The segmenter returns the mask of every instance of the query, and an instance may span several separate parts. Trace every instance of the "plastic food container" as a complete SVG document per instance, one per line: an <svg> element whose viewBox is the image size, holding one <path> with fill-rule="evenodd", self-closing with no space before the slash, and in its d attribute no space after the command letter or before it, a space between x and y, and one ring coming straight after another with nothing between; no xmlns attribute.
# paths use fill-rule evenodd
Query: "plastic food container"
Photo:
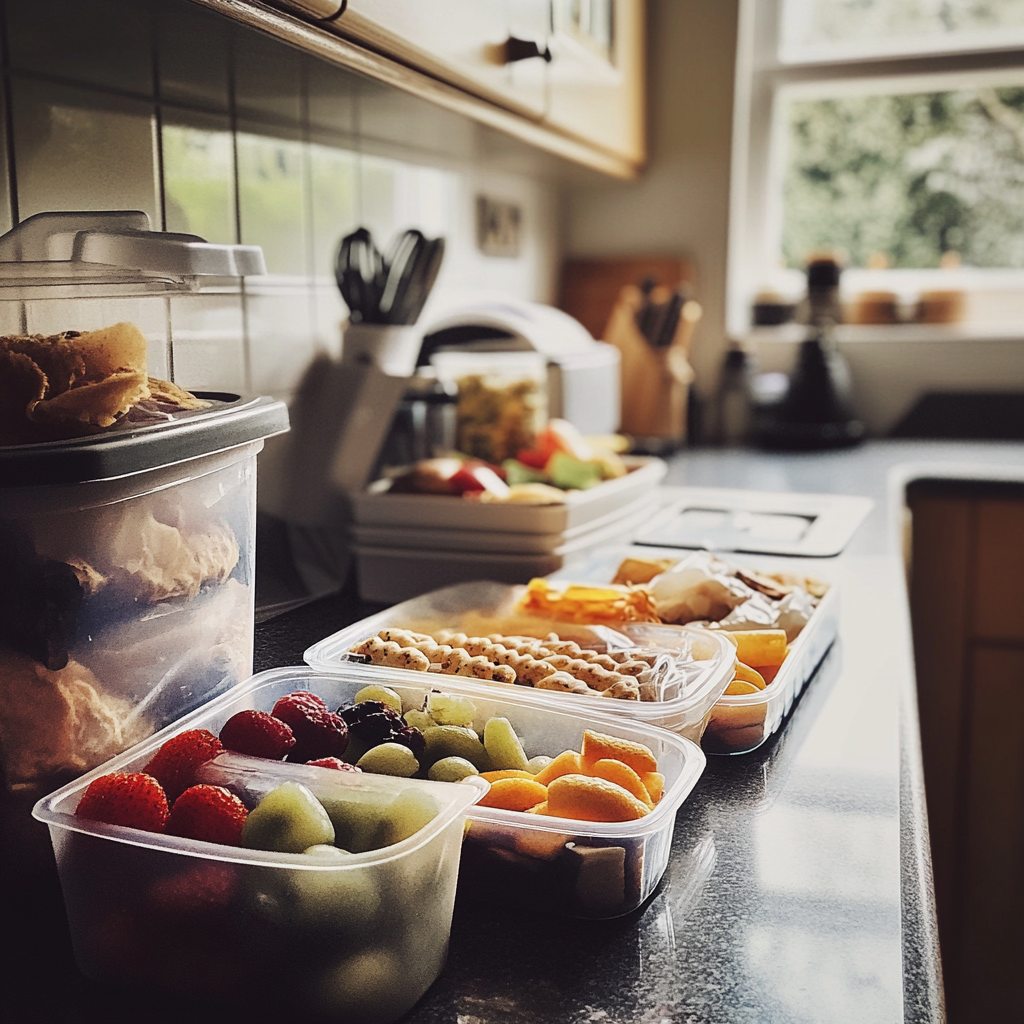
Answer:
<svg viewBox="0 0 1024 1024"><path fill-rule="evenodd" d="M751 695L721 695L711 711L701 742L704 752L716 754L740 754L749 752L760 746L783 725L794 703L828 652L838 633L840 595L838 585L832 582L804 627L790 646L791 651L772 682L763 690ZM606 583L613 577L618 565L626 557L668 558L679 559L688 554L675 549L638 546L611 548L598 552L587 562L563 574L576 582ZM764 571L772 571L773 560L750 557L750 561Z"/></svg>
<svg viewBox="0 0 1024 1024"><path fill-rule="evenodd" d="M375 804L413 790L432 799L439 810L433 820L402 842L326 864L307 856L236 849L89 821L73 815L81 795L92 778L115 771L141 770L161 743L184 728L219 728L234 712L253 705L268 709L282 695L307 685L338 703L351 688L300 668L266 671L144 743L38 802L33 814L48 825L59 870L76 959L84 974L99 981L147 987L192 999L207 998L230 1003L236 1013L245 1005L289 1019L325 1018L340 1024L388 1024L404 1014L434 981L445 963L467 809L487 791L483 784L450 784L353 773L225 755L203 768L203 780L231 787L246 800L288 780L303 782L321 799Z"/></svg>
<svg viewBox="0 0 1024 1024"><path fill-rule="evenodd" d="M677 666L659 701L637 701L562 693L484 681L462 676L428 674L429 685L489 700L496 691L515 693L515 698L543 708L578 715L597 715L644 727L661 727L699 743L712 708L731 680L736 651L726 638L701 628L635 626L624 629L627 637L635 627L651 647L668 645L700 657ZM423 685L425 673L365 664L347 659L349 647L385 628L460 628L473 616L498 616L513 604L518 589L486 581L442 589L368 617L309 647L303 658L314 669L329 672L341 671L365 685L386 675ZM565 624L566 635L573 632L572 624Z"/></svg>
<svg viewBox="0 0 1024 1024"><path fill-rule="evenodd" d="M401 529L354 527L353 534L360 596L367 601L384 604L408 600L439 587L487 579L511 584L527 582L534 577L550 575L600 545L631 538L651 517L650 501L643 497L615 513L574 531L571 536L545 534ZM450 544L448 548L433 545Z"/></svg>
<svg viewBox="0 0 1024 1024"><path fill-rule="evenodd" d="M473 725L480 732L490 717L507 717L522 741L527 755L557 754L568 748L579 750L584 731L589 729L646 744L651 748L666 779L664 796L651 813L636 821L617 823L573 821L482 807L470 807L463 859L472 865L467 883L491 889L499 879L517 886L521 897L536 902L537 907L589 918L611 918L635 910L655 889L667 866L676 812L694 787L707 761L697 744L656 727L569 706L555 710L536 704L523 687L498 687L472 692L446 684L455 678L381 669L372 678L401 694L404 711L421 707L425 693L432 690L469 695L477 710ZM263 672L144 746L148 752L178 729L204 727L216 732L231 714L245 706L269 711L278 698L296 689L311 689L333 708L351 701L368 680L345 666L340 673L318 673L300 666ZM304 766L283 766L268 762L274 771L315 771ZM123 758L90 776L114 770L127 759ZM463 784L431 784L408 782L460 790ZM60 792L80 794L81 782ZM37 806L41 808L62 796L57 794ZM141 751L130 763L144 764ZM69 796L63 806L76 806Z"/></svg>
<svg viewBox="0 0 1024 1024"><path fill-rule="evenodd" d="M41 791L99 764L252 673L256 459L266 437L288 429L284 404L219 392L204 395L208 408L130 415L103 432L80 438L0 446L0 756L8 789ZM85 214L33 217L0 240L0 316L5 334L49 333L108 325L137 315L143 329L157 307L166 326L169 294L187 292L208 275L255 272L263 263L258 249L207 245L197 238L144 231L137 214ZM165 335L151 350L165 356Z"/></svg>
<svg viewBox="0 0 1024 1024"><path fill-rule="evenodd" d="M791 651L773 681L760 693L747 695L723 695L713 708L702 741L703 750L715 754L742 754L756 749L782 726L794 703L827 654L838 633L839 605L839 590L834 584L821 600L807 624L791 645Z"/></svg>
<svg viewBox="0 0 1024 1024"><path fill-rule="evenodd" d="M456 441L458 451L497 464L531 446L538 431L545 425L547 418L547 365L545 357L539 353L522 351L466 352L447 351L435 353L431 359L440 380L456 384L458 391Z"/></svg>
<svg viewBox="0 0 1024 1024"><path fill-rule="evenodd" d="M651 516L662 506L654 492L666 475L668 465L660 459L636 456L623 456L629 472L623 477L606 481L586 490L567 492L565 502L557 505L486 504L444 496L364 492L351 495L354 524L359 528L401 527L415 529L501 532L511 534L553 534L570 535L572 531L592 525L604 518L647 496Z"/></svg>

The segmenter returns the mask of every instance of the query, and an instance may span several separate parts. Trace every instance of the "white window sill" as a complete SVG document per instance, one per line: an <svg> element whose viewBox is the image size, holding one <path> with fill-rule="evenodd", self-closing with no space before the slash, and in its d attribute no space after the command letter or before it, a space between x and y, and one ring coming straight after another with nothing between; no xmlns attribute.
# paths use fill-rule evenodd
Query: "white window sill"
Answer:
<svg viewBox="0 0 1024 1024"><path fill-rule="evenodd" d="M908 323L873 325L842 324L835 331L837 341L844 346L848 344L892 343L1019 343L1024 342L1024 320L984 323L926 324ZM807 334L807 328L804 324L790 323L774 327L753 327L742 337L743 342L755 348L764 345L793 345L803 340Z"/></svg>

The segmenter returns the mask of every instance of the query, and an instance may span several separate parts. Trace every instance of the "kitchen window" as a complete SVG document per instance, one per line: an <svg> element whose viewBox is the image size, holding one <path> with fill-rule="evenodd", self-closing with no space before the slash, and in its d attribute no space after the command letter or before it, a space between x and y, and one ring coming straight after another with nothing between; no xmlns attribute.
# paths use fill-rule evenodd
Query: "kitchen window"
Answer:
<svg viewBox="0 0 1024 1024"><path fill-rule="evenodd" d="M990 330L1024 320L1024 21L1024 0L742 0L738 57L730 260L730 330L737 335L749 329L751 301L763 289L794 297L802 288L802 266L810 253L828 248L845 256L844 292L895 292L907 316L920 292L950 288L967 293L967 329Z"/></svg>

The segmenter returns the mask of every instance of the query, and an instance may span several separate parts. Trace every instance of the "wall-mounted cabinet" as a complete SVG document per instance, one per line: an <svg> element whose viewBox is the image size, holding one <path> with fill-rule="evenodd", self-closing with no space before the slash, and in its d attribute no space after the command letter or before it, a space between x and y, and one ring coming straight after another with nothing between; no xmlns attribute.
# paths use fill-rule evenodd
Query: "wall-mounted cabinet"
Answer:
<svg viewBox="0 0 1024 1024"><path fill-rule="evenodd" d="M644 5L636 0L590 0L589 4L575 0L553 0L552 59L549 70L550 90L546 121L555 127L622 156L640 166L645 160L644 99Z"/></svg>
<svg viewBox="0 0 1024 1024"><path fill-rule="evenodd" d="M194 0L328 59L447 107L570 160L622 178L636 177L645 162L644 87L645 0L347 0L276 0L274 7L256 0Z"/></svg>
<svg viewBox="0 0 1024 1024"><path fill-rule="evenodd" d="M545 4L508 4L503 0L431 0L349 0L347 9L334 23L341 34L382 54L528 116L541 117L545 109L545 85L542 71L531 84L512 74L516 64L528 61L509 61L509 39L514 38L509 16L511 7L533 7L539 14L528 41L544 46L546 34ZM544 65L541 57L534 57L532 63Z"/></svg>

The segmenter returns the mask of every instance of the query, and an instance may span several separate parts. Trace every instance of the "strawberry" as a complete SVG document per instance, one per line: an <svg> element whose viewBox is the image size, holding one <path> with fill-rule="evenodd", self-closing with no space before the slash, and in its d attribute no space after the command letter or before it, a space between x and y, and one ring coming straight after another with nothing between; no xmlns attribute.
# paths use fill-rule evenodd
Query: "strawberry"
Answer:
<svg viewBox="0 0 1024 1024"><path fill-rule="evenodd" d="M308 691L296 691L276 701L272 713L274 717L286 723L293 731L296 742L294 747L288 754L288 761L303 762L328 757L339 757L344 753L348 743L348 726L340 716L329 710L321 698Z"/></svg>
<svg viewBox="0 0 1024 1024"><path fill-rule="evenodd" d="M79 802L76 813L82 817L111 824L130 827L152 832L164 832L169 814L167 797L158 781L150 775L142 773L116 773L95 779L89 786Z"/></svg>
<svg viewBox="0 0 1024 1024"><path fill-rule="evenodd" d="M174 803L167 825L167 833L180 837L232 846L241 846L242 830L249 812L241 800L223 787L201 784L186 789Z"/></svg>
<svg viewBox="0 0 1024 1024"><path fill-rule="evenodd" d="M201 765L214 758L223 751L223 746L214 734L203 728L183 732L165 742L145 768L145 772L151 775L161 783L171 804L188 788L194 783L196 772Z"/></svg>
<svg viewBox="0 0 1024 1024"><path fill-rule="evenodd" d="M348 763L336 757L327 757L305 762L310 765L338 770L361 773L363 770L356 765Z"/></svg>
<svg viewBox="0 0 1024 1024"><path fill-rule="evenodd" d="M220 741L226 749L246 754L280 761L295 745L295 738L291 729L286 723L263 711L246 710L237 713L226 722L220 733Z"/></svg>

